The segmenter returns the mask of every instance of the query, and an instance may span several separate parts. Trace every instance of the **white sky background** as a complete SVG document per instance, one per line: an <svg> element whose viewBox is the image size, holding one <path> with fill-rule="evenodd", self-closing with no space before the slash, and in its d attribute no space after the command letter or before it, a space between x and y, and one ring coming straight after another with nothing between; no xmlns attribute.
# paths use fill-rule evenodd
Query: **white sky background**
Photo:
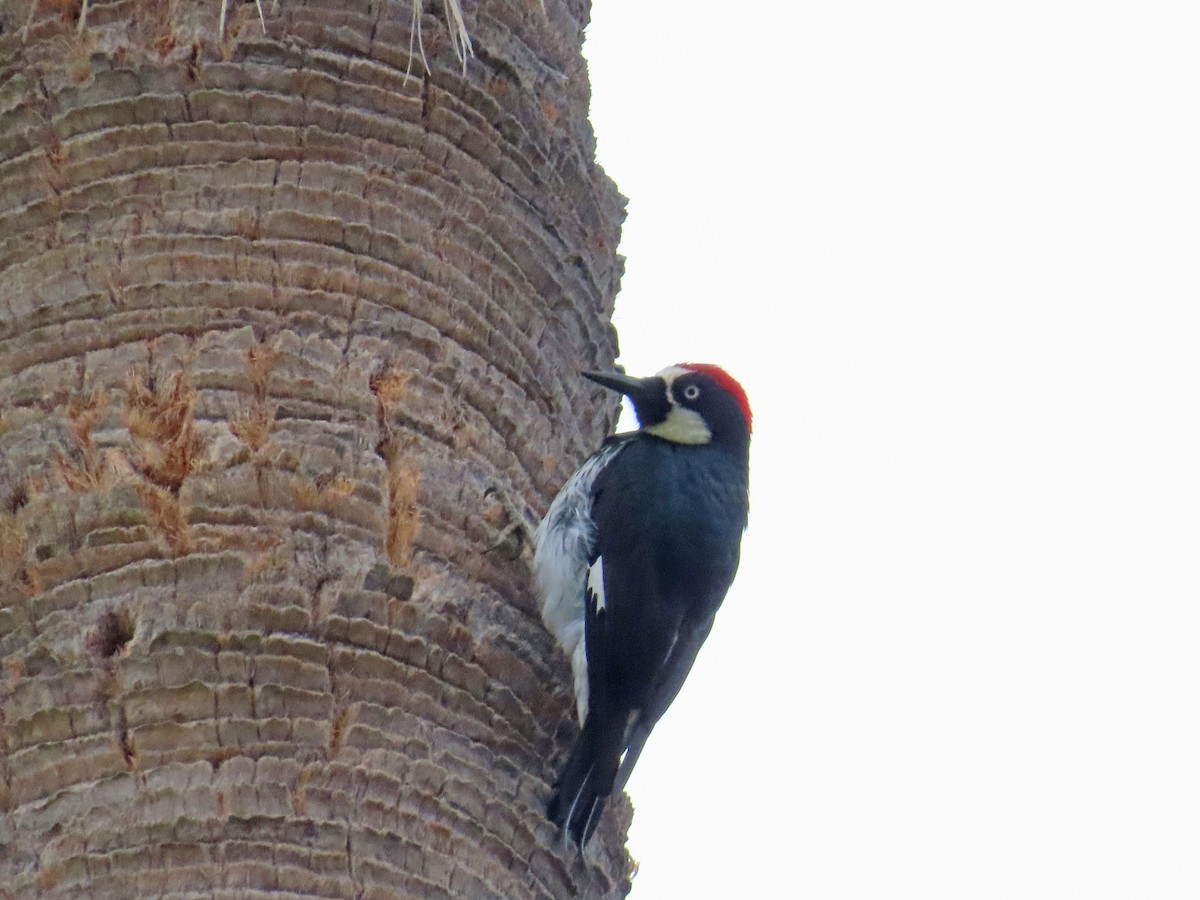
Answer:
<svg viewBox="0 0 1200 900"><path fill-rule="evenodd" d="M712 2L708 0L596 0L588 41L600 159L631 201L622 247L629 264L617 311L624 365L638 375L681 360L720 362L745 384L755 411L751 520L740 574L686 688L650 741L629 788L637 808L630 849L642 865L632 898L965 898L1195 900L1200 891L1200 7L1194 3Z"/></svg>

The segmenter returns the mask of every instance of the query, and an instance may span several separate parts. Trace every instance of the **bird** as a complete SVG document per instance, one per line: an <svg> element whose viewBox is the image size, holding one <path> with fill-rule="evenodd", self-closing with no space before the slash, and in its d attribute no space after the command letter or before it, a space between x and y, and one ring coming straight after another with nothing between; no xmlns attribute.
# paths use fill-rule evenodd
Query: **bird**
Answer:
<svg viewBox="0 0 1200 900"><path fill-rule="evenodd" d="M535 532L533 569L544 622L570 661L580 731L552 789L546 815L581 852L597 826L608 797L623 789L652 729L676 697L714 623L715 615L734 579L739 564L741 539L748 522L749 450L753 418L745 390L725 369L713 364L680 363L643 379L620 373L582 372L584 378L629 397L638 421L638 430L612 435L564 483Z"/></svg>

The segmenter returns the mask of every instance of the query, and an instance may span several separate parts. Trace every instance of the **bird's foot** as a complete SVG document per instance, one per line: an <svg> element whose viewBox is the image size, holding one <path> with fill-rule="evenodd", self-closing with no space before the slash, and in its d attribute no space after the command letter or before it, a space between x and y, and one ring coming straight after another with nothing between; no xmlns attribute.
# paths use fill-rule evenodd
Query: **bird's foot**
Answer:
<svg viewBox="0 0 1200 900"><path fill-rule="evenodd" d="M513 502L507 491L493 484L484 491L484 498L490 498L500 506L507 518L507 525L499 529L495 538L484 553L497 552L506 559L514 560L520 557L525 546L533 546L535 528L529 522L524 511Z"/></svg>

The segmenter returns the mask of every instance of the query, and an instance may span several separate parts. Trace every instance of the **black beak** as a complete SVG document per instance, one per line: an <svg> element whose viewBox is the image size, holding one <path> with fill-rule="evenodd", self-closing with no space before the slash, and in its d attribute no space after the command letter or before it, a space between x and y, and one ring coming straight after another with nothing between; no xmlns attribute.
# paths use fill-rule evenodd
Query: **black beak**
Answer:
<svg viewBox="0 0 1200 900"><path fill-rule="evenodd" d="M625 395L630 399L640 427L644 428L664 421L671 409L667 398L665 382L660 376L638 378L618 373L583 372L583 376L596 383Z"/></svg>
<svg viewBox="0 0 1200 900"><path fill-rule="evenodd" d="M648 394L654 392L657 386L653 384L654 379L648 379L638 378L618 373L582 372L583 376L596 383L627 396L636 403L640 400L646 398Z"/></svg>

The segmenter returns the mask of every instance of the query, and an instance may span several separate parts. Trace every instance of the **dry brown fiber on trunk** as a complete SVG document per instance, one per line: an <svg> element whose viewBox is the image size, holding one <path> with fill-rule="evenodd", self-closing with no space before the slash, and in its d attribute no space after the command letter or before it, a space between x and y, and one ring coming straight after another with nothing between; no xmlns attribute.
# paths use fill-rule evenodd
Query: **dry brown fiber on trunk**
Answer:
<svg viewBox="0 0 1200 900"><path fill-rule="evenodd" d="M616 409L577 379L580 368L608 365L617 350L610 315L622 265L615 251L624 202L595 163L581 44L587 0L473 0L462 5L477 55L462 74L439 3L426 3L421 25L430 72L410 57L409 3L294 0L267 3L264 35L254 3L237 3L219 36L217 0L91 0L82 30L79 0L0 1L0 897L258 896L544 898L623 895L628 890L627 804L609 814L585 862L560 848L542 810L556 764L574 729L567 667L540 623L525 561L483 551L504 517L483 492L496 483L533 513L612 425Z"/></svg>

